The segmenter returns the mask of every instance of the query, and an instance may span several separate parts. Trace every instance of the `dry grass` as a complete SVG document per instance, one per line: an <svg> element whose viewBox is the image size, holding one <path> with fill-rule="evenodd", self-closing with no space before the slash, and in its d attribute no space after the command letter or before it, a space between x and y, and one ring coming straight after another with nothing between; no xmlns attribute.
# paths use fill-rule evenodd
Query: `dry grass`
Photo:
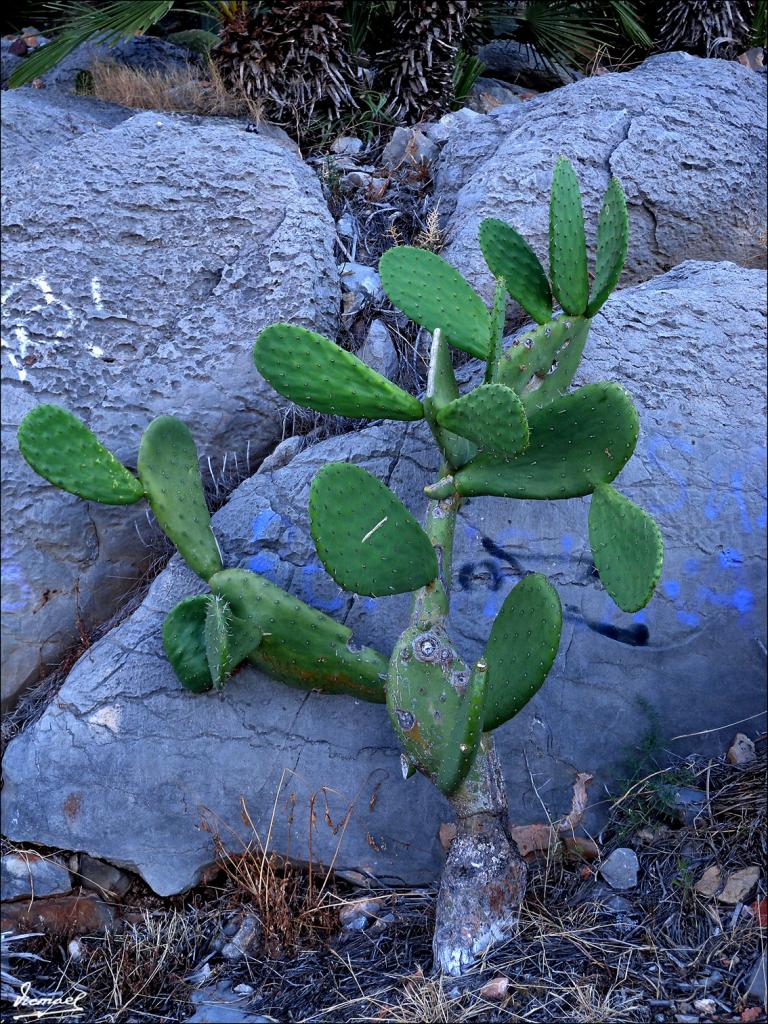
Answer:
<svg viewBox="0 0 768 1024"><path fill-rule="evenodd" d="M171 900L159 900L135 882L122 933L80 940L84 953L75 961L52 941L31 939L29 949L44 960L12 960L13 988L26 978L41 990L87 990L88 1010L82 1021L186 1020L194 985L227 982L250 985L251 1011L306 1024L357 1022L497 1022L549 1024L655 1024L695 1016L694 1002L705 997L716 1008L710 1020L739 1022L744 1009L757 1007L743 995L752 966L765 950L767 932L749 906L726 906L696 893L692 882L714 861L730 872L746 864L761 864L764 887L766 874L765 737L758 744L759 760L742 767L690 758L639 781L618 805L601 841L603 857L618 845L632 845L641 860L639 886L622 894L623 911L607 908L595 885L595 868L551 856L533 862L517 935L492 949L460 980L432 976L431 940L436 896L433 890L352 889L329 870L302 870L269 853L272 829L260 837L243 807L246 839L220 846L223 882ZM710 798L695 826L672 828L659 817L658 784L676 785L682 767ZM240 920L245 912L259 914L266 942L234 964L220 957L224 921ZM388 909L363 931L340 931L337 915L345 903L361 897L380 900ZM509 980L505 996L494 1002L482 994L483 985L500 975ZM629 803L640 801L645 809L641 817L633 813L634 833L626 830ZM314 802L301 810L314 822Z"/></svg>
<svg viewBox="0 0 768 1024"><path fill-rule="evenodd" d="M338 926L338 899L331 890L332 866L320 872L311 862L304 870L271 851L272 832L285 776L278 789L267 834L262 838L255 827L247 808L245 800L241 797L241 816L250 836L244 841L238 832L228 827L226 844L219 832L206 822L201 826L212 834L217 859L233 888L260 922L264 949L273 956L293 952L299 947L312 948L329 937ZM310 847L316 826L314 795L308 807ZM295 797L290 804L289 829L295 812ZM346 824L346 818L340 831L338 851Z"/></svg>
<svg viewBox="0 0 768 1024"><path fill-rule="evenodd" d="M120 933L107 933L103 942L92 946L84 963L82 981L91 997L99 1000L115 1022L120 1020L139 1007L159 1015L170 1009L175 1013L177 1008L186 1002L188 991L184 978L204 952L203 935L192 916L175 909L160 913L144 910L139 922L130 924Z"/></svg>
<svg viewBox="0 0 768 1024"><path fill-rule="evenodd" d="M426 215L424 228L418 232L413 241L414 246L425 249L434 253L439 253L445 244L445 238L440 224L439 199L435 205Z"/></svg>
<svg viewBox="0 0 768 1024"><path fill-rule="evenodd" d="M148 71L108 62L100 62L92 67L89 91L97 99L136 109L148 109L165 112L227 117L246 117L257 122L263 119L261 105L242 93L233 92L225 87L213 63L201 69L193 65L178 70Z"/></svg>

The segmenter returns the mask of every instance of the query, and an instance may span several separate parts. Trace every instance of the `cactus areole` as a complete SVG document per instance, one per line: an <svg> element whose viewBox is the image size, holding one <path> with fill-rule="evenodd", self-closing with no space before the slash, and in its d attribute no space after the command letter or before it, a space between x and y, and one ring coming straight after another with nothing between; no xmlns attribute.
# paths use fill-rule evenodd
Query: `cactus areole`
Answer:
<svg viewBox="0 0 768 1024"><path fill-rule="evenodd" d="M454 975L463 972L489 944L513 933L525 891L526 868L509 834L505 787L492 732L516 715L542 686L558 652L562 619L560 600L553 586L540 574L525 575L509 593L491 629L483 657L474 665L466 664L450 637L451 562L456 516L467 496L488 495L510 499L563 499L592 494L588 536L603 585L621 609L634 612L649 602L660 575L663 551L660 532L650 516L611 485L634 451L640 423L630 398L616 383L600 382L569 390L586 343L590 321L618 282L626 253L628 224L623 192L617 180L610 181L599 218L595 264L590 288L580 191L572 166L561 157L554 168L550 207L549 277L528 244L509 225L491 218L480 226L480 246L498 285L491 311L457 271L436 255L403 245L391 249L380 260L381 281L391 301L432 334L428 385L422 401L405 392L328 339L288 323L269 326L257 338L253 356L259 373L281 394L316 411L359 418L426 419L442 458L440 478L424 488L429 499L423 526L385 485L358 466L342 462L324 466L313 480L309 501L310 528L320 561L341 588L376 597L412 592L411 618L390 656L351 642L351 630L250 571L224 568L205 504L194 442L186 425L168 416L151 422L142 438L136 475L128 471L81 422L63 409L41 404L26 416L19 429L19 447L30 465L50 482L85 499L120 505L147 499L158 522L192 569L209 584L210 592L185 599L167 615L163 631L165 651L181 683L192 695L218 690L245 660L289 685L385 704L403 752L404 775L423 774L451 801L457 824L440 887L434 942L435 968ZM483 384L460 396L452 365L450 345L486 361ZM507 292L537 324L504 351L501 343Z"/></svg>

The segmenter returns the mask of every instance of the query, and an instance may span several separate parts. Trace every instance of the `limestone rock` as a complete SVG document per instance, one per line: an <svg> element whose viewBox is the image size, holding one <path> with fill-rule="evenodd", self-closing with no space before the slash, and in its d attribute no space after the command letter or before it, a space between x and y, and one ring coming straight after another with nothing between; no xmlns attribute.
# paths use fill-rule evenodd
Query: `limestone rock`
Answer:
<svg viewBox="0 0 768 1024"><path fill-rule="evenodd" d="M600 873L603 878L613 889L624 891L635 887L638 879L639 862L635 851L628 848L616 848L600 866Z"/></svg>
<svg viewBox="0 0 768 1024"><path fill-rule="evenodd" d="M69 872L66 866L55 858L43 857L36 853L30 851L25 853L9 854L3 856L0 862L0 899L4 901L34 898L67 893L71 890L71 881Z"/></svg>
<svg viewBox="0 0 768 1024"><path fill-rule="evenodd" d="M132 112L128 109L87 97L76 96L53 90L38 90L31 88L22 88L4 93L0 114L2 147L0 157L4 174L19 166L28 177L45 165L38 160L56 147L67 144L84 135L94 136L130 117Z"/></svg>
<svg viewBox="0 0 768 1024"><path fill-rule="evenodd" d="M142 112L105 131L82 137L39 158L40 170L30 177L22 166L3 176L3 429L4 597L3 686L8 700L78 637L78 616L85 631L111 616L122 594L139 578L149 554L144 539L152 535L142 506L107 508L68 496L36 477L17 451L16 430L22 416L38 402L58 403L80 416L127 465L134 466L142 430L156 414L178 415L190 425L204 459L210 456L216 470L226 452L254 466L281 436L280 403L252 366L251 349L258 330L279 319L335 333L340 286L332 251L334 226L315 176L289 148L232 122Z"/></svg>
<svg viewBox="0 0 768 1024"><path fill-rule="evenodd" d="M601 200L611 174L618 177L626 193L630 220L630 240L624 283L646 279L687 259L730 260L755 267L764 256L762 239L766 216L765 135L766 80L736 63L673 53L654 56L630 72L588 78L512 107L506 107L450 136L436 165L436 187L443 215L448 215L446 257L490 298L493 285L477 242L478 226L485 217L500 217L522 233L546 265L548 249L548 203L551 174L557 157L562 154L573 162L583 193L589 246L593 245Z"/></svg>
<svg viewBox="0 0 768 1024"><path fill-rule="evenodd" d="M357 355L363 361L382 375L391 379L396 375L398 368L398 356L388 328L382 320L377 319L372 321L363 344Z"/></svg>

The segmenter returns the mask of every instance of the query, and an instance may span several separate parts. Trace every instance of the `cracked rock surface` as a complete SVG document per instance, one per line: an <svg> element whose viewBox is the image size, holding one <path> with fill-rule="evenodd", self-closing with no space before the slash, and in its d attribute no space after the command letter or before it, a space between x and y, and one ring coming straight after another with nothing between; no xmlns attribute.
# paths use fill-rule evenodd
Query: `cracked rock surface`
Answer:
<svg viewBox="0 0 768 1024"><path fill-rule="evenodd" d="M618 783L656 716L664 740L753 715L763 706L762 662L765 639L765 463L760 424L765 402L765 275L727 263L688 263L657 279L614 295L593 323L580 383L612 377L625 385L636 400L642 421L638 453L617 480L623 492L655 514L666 540L665 568L657 595L645 611L632 617L617 610L594 577L587 537L587 499L560 503L472 499L459 514L450 631L466 658L479 656L500 603L523 572L546 572L560 591L565 618L560 653L547 683L519 717L495 733L515 823L540 820L543 814L532 780L554 819L568 810L575 771L595 773L594 793ZM180 599L203 588L177 557L156 580L141 607L82 657L40 720L10 742L5 758L4 823L8 837L79 850L137 870L159 894L176 893L198 880L213 857L212 838L199 824L205 817L227 837L227 826L244 833L239 804L242 795L263 838L275 808L273 848L304 860L309 857L310 799L314 793L313 859L416 884L438 876L444 856L437 835L449 806L420 775L404 782L397 748L384 707L288 688L246 667L227 683L224 694L190 695L181 689L161 649L162 618ZM251 567L352 627L358 640L388 652L405 624L409 597L357 598L341 593L316 560L307 525L307 496L313 473L332 460L361 464L394 489L417 516L424 511L423 485L437 472L437 457L424 424L383 423L300 450L293 439L264 470L243 483L213 521L228 566ZM671 744L676 751L721 749L718 732ZM594 829L600 815L599 805L585 820Z"/></svg>
<svg viewBox="0 0 768 1024"><path fill-rule="evenodd" d="M588 243L592 252L602 196L612 174L620 179L627 198L631 233L623 283L647 279L687 259L730 260L755 267L760 258L766 213L765 134L766 78L734 62L697 58L681 52L653 56L633 71L588 78L515 106L504 106L452 133L441 154L436 173L436 191L447 219L445 257L490 298L493 284L477 242L478 226L485 217L501 217L522 233L544 264L548 264L548 204L551 175L557 156L564 155L573 163L582 189Z"/></svg>
<svg viewBox="0 0 768 1024"><path fill-rule="evenodd" d="M115 509L80 501L40 480L19 456L15 431L23 415L41 401L61 404L83 419L128 467L134 467L142 430L156 414L180 415L194 432L201 454L219 468L224 453L256 461L274 447L283 432L278 401L253 368L250 350L258 330L279 319L334 333L341 298L333 250L333 223L316 178L292 146L244 129L241 123L145 112L130 117L111 128L92 126L87 134L36 156L34 174L25 163L3 174L4 258L2 384L3 506L6 514L3 548L3 690L7 701L76 639L78 613L86 631L109 618L122 594L135 584L149 555L136 530L148 531L143 504ZM16 103L32 102L26 93Z"/></svg>

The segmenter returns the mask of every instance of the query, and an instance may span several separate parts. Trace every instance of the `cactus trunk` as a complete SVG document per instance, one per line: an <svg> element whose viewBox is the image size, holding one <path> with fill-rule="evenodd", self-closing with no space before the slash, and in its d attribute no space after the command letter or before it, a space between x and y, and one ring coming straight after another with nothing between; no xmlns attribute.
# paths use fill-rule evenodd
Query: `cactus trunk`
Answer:
<svg viewBox="0 0 768 1024"><path fill-rule="evenodd" d="M509 832L506 790L492 735L486 732L472 769L458 790L449 798L456 817L456 833L451 843L441 881L436 911L433 951L435 967L447 974L456 976L466 970L491 943L509 938L517 925L527 880L527 868Z"/></svg>
<svg viewBox="0 0 768 1024"><path fill-rule="evenodd" d="M456 833L450 844L437 902L433 949L435 967L448 975L458 976L473 963L478 955L492 943L509 937L516 927L527 881L526 866L509 834L507 793L492 734L485 732L473 766L457 790L448 796L456 821ZM456 516L463 500L459 495L454 495L441 501L429 501L423 528L433 544L439 567L439 579L415 593L411 616L411 630L427 631L442 627L448 615L451 587L452 554Z"/></svg>

